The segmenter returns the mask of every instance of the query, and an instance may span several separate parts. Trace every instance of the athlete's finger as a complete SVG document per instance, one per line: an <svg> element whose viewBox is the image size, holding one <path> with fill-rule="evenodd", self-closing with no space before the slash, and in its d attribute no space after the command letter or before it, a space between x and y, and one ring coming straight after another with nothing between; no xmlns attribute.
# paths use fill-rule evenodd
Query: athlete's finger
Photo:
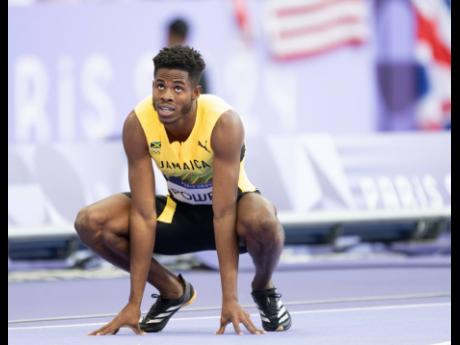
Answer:
<svg viewBox="0 0 460 345"><path fill-rule="evenodd" d="M222 319L220 324L220 328L217 330L216 334L224 334L226 326L229 322L226 320Z"/></svg>
<svg viewBox="0 0 460 345"><path fill-rule="evenodd" d="M109 334L114 335L116 335L118 332L120 328L116 328L112 330Z"/></svg>
<svg viewBox="0 0 460 345"><path fill-rule="evenodd" d="M104 331L108 326L110 324L107 324L102 327L90 333L89 335L100 335L100 333Z"/></svg>
<svg viewBox="0 0 460 345"><path fill-rule="evenodd" d="M238 335L242 335L243 334L240 329L239 322L238 320L233 320L232 323L235 331Z"/></svg>
<svg viewBox="0 0 460 345"><path fill-rule="evenodd" d="M221 325L220 327L216 332L217 336L218 335L224 334L226 326L225 325Z"/></svg>
<svg viewBox="0 0 460 345"><path fill-rule="evenodd" d="M240 325L240 320L236 319L237 320L232 320L233 328L235 329L235 333L242 336L243 332L241 332Z"/></svg>
<svg viewBox="0 0 460 345"><path fill-rule="evenodd" d="M109 334L113 335L117 333L119 328L117 328L111 325L110 325L103 330L97 333L96 335L105 335Z"/></svg>
<svg viewBox="0 0 460 345"><path fill-rule="evenodd" d="M259 329L254 325L249 317L248 318L242 321L247 330L252 334L263 334L264 332L260 329Z"/></svg>
<svg viewBox="0 0 460 345"><path fill-rule="evenodd" d="M138 324L136 328L135 326L130 326L130 327L135 334L138 335L143 335L146 333L144 332L143 332L140 328Z"/></svg>

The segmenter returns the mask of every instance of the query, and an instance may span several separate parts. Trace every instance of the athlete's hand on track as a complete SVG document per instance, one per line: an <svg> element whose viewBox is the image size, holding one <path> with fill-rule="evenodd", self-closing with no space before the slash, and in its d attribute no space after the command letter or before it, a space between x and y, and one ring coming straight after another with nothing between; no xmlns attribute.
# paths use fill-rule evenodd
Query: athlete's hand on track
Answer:
<svg viewBox="0 0 460 345"><path fill-rule="evenodd" d="M226 326L230 323L232 323L235 331L238 335L242 335L243 333L240 328L240 323L242 323L251 334L264 334L263 330L256 328L252 322L249 314L240 306L238 302L235 301L231 302L224 302L222 306L221 318L220 323L220 327L215 334L224 334Z"/></svg>
<svg viewBox="0 0 460 345"><path fill-rule="evenodd" d="M138 335L144 334L144 332L140 329L139 325L139 321L141 314L139 307L128 304L125 306L113 320L97 330L90 333L89 335L114 335L118 332L121 327L127 327L131 328L134 333Z"/></svg>

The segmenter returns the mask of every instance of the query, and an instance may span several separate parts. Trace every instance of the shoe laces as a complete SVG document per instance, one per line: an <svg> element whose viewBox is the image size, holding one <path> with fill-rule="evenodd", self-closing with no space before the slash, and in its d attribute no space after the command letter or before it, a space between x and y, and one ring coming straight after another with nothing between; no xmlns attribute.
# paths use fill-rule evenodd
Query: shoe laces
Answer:
<svg viewBox="0 0 460 345"><path fill-rule="evenodd" d="M164 300L164 298L159 294L152 294L151 297L155 299L156 299L156 301L152 306L147 314L148 317L152 316L158 313L159 310L161 310L162 304Z"/></svg>
<svg viewBox="0 0 460 345"><path fill-rule="evenodd" d="M270 292L272 293L267 294L266 299L266 307L269 314L270 315L277 315L279 310L278 307L278 301L281 297L281 294L274 292Z"/></svg>

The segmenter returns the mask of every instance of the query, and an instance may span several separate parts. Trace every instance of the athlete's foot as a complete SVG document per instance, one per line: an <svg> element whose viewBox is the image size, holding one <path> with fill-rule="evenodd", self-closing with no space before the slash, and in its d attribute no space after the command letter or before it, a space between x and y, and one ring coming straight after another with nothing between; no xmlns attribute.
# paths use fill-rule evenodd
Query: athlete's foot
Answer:
<svg viewBox="0 0 460 345"><path fill-rule="evenodd" d="M179 275L179 281L183 288L183 294L178 298L173 299L164 297L165 296L155 294L151 296L157 299L145 317L140 320L139 327L145 332L159 332L165 327L169 320L180 308L193 302L196 296L196 292L191 284L185 281L181 275Z"/></svg>
<svg viewBox="0 0 460 345"><path fill-rule="evenodd" d="M252 291L252 296L258 308L264 330L269 332L274 331L287 331L291 326L291 316L281 300L281 296L273 286L272 288L261 290L256 290Z"/></svg>

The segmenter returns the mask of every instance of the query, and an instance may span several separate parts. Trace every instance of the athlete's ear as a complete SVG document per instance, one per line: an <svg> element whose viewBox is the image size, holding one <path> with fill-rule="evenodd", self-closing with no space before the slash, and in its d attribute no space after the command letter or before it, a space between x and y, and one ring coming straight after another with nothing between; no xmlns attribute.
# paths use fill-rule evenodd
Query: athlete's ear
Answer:
<svg viewBox="0 0 460 345"><path fill-rule="evenodd" d="M202 89L201 85L199 84L197 84L194 88L192 94L192 100L194 100L198 98L201 93Z"/></svg>

